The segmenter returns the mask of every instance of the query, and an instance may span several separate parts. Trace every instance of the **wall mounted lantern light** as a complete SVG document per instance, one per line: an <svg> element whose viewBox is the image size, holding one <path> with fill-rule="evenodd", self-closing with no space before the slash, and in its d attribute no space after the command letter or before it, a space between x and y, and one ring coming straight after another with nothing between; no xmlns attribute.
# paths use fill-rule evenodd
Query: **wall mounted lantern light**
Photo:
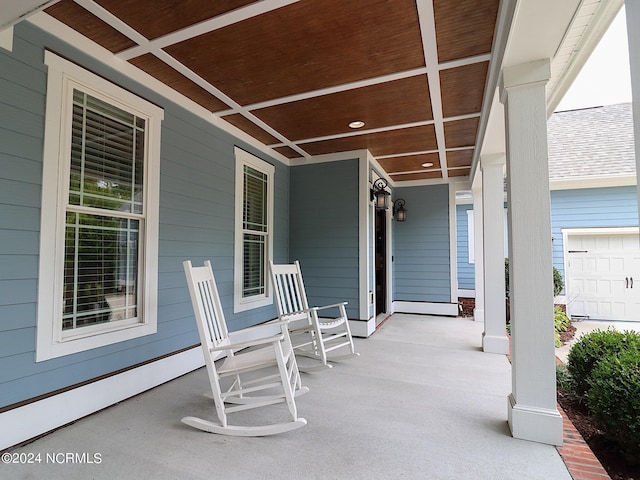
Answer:
<svg viewBox="0 0 640 480"><path fill-rule="evenodd" d="M378 210L386 210L389 206L389 198L391 194L386 189L387 185L387 181L382 178L378 178L373 184L373 188L371 190L371 199L375 201L375 208Z"/></svg>
<svg viewBox="0 0 640 480"><path fill-rule="evenodd" d="M404 207L405 203L405 199L397 199L393 205L393 215L396 221L400 222L404 222L406 219L406 215L407 209Z"/></svg>

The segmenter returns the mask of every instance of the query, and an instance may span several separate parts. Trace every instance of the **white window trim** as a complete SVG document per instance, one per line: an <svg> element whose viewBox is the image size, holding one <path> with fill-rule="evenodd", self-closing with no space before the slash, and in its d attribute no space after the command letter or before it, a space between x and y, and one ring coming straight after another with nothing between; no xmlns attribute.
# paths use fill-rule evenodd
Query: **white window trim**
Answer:
<svg viewBox="0 0 640 480"><path fill-rule="evenodd" d="M474 217L474 213L473 209L466 210L467 216L467 229L468 251L468 264L475 264L475 236Z"/></svg>
<svg viewBox="0 0 640 480"><path fill-rule="evenodd" d="M162 109L92 73L46 50L44 59L48 69L44 147L40 243L36 356L37 362L157 333L157 286L159 203L159 164L161 121L165 117ZM72 94L74 87L110 103L147 119L147 139L148 153L145 168L144 189L146 197L144 203L145 220L141 287L143 302L140 306L142 322L130 325L101 326L95 329L89 328L72 337L62 337L62 274L64 263L64 243L65 209L68 193L70 162L69 158L71 119Z"/></svg>
<svg viewBox="0 0 640 480"><path fill-rule="evenodd" d="M236 161L235 190L235 223L234 256L234 313L240 312L272 304L274 299L270 285L268 271L268 262L273 260L274 190L274 179L275 167L261 159L235 146L234 150ZM243 285L243 204L244 168L245 164L267 175L267 249L265 263L265 294L243 299L242 289Z"/></svg>

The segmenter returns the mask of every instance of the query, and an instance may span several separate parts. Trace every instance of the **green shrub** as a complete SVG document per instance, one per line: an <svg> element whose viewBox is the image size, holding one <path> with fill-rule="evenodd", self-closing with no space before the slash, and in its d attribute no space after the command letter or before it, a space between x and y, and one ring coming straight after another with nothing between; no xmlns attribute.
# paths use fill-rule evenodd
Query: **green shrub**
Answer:
<svg viewBox="0 0 640 480"><path fill-rule="evenodd" d="M581 396L585 395L589 387L589 381L592 371L600 360L608 356L619 356L621 352L625 351L630 348L636 349L640 349L640 334L633 332L621 332L609 329L608 331L595 330L588 334L583 336L577 341L568 354L568 370L572 377L575 383L575 391L576 395Z"/></svg>
<svg viewBox="0 0 640 480"><path fill-rule="evenodd" d="M587 396L589 409L599 422L608 437L616 441L629 461L635 463L640 464L640 350L631 346L628 350L621 352L619 356L615 355L605 356L596 366L593 370L589 382L590 387Z"/></svg>
<svg viewBox="0 0 640 480"><path fill-rule="evenodd" d="M506 297L509 297L510 290L509 281L509 259L505 257L504 261L505 267L505 291Z"/></svg>
<svg viewBox="0 0 640 480"><path fill-rule="evenodd" d="M570 393L574 392L574 384L573 379L567 368L565 364L557 364L556 367L556 380L558 388Z"/></svg>
<svg viewBox="0 0 640 480"><path fill-rule="evenodd" d="M562 275L559 270L555 267L553 267L553 275L554 293L554 297L559 295L562 291L564 287L564 283Z"/></svg>
<svg viewBox="0 0 640 480"><path fill-rule="evenodd" d="M555 267L553 267L553 273L554 297L559 295L562 291L564 287L564 283L562 275L559 270ZM506 296L508 297L510 292L509 281L509 259L505 257L504 261L505 265L505 288Z"/></svg>
<svg viewBox="0 0 640 480"><path fill-rule="evenodd" d="M554 309L554 316L555 338L555 346L558 347L562 346L561 338L559 333L566 331L570 324L570 320L564 311L560 307L556 306Z"/></svg>

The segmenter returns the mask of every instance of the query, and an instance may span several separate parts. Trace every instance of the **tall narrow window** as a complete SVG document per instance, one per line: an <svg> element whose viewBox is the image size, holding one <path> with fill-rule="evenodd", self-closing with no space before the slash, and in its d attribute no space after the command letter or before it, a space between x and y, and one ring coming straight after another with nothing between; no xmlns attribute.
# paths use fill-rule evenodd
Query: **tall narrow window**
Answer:
<svg viewBox="0 0 640 480"><path fill-rule="evenodd" d="M158 195L158 162L160 123L162 112L159 108L47 51L45 59L49 69L45 139L40 265L37 352L38 361L156 332Z"/></svg>
<svg viewBox="0 0 640 480"><path fill-rule="evenodd" d="M138 242L144 207L143 188L146 120L109 104L78 90L74 89L69 190L66 214L63 301L64 306L62 328L65 332L107 322L131 321L138 322L139 292L138 275L139 255L143 252Z"/></svg>
<svg viewBox="0 0 640 480"><path fill-rule="evenodd" d="M267 282L267 265L272 256L272 244L271 237L273 210L273 179L274 167L240 149L236 149L236 231L235 292L234 311L241 311L272 303Z"/></svg>

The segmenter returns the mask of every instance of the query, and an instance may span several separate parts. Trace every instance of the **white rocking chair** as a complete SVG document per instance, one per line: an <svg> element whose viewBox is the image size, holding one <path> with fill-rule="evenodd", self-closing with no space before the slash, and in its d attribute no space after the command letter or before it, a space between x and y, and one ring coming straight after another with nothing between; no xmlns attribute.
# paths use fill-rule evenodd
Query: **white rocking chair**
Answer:
<svg viewBox="0 0 640 480"><path fill-rule="evenodd" d="M266 436L294 430L306 424L306 420L297 416L295 396L308 392L308 387L301 387L301 381L295 357L285 321L260 325L229 334L225 320L210 261L206 261L203 267L193 267L190 260L183 263L201 341L213 399L219 422L214 422L194 417L181 418L183 423L204 431L226 435L243 436ZM254 426L230 425L226 416L231 413L275 404L286 402L292 420L282 423ZM250 333L261 337L253 340L236 341L232 339L239 334L246 339ZM220 385L223 377L232 377L231 385L224 390ZM215 361L218 354L227 354L224 360ZM244 377L250 371L250 379Z"/></svg>
<svg viewBox="0 0 640 480"><path fill-rule="evenodd" d="M289 331L294 349L297 355L313 358L322 363L316 367L299 367L304 372L333 367L328 361L338 361L359 355L355 349L345 308L346 302L319 307L309 307L306 294L299 262L295 260L294 264L277 265L269 263L279 317L279 321L289 321ZM331 318L319 317L319 311L333 309L338 311L338 316ZM342 353L329 357L328 353L340 349ZM349 353L344 353L346 348Z"/></svg>

